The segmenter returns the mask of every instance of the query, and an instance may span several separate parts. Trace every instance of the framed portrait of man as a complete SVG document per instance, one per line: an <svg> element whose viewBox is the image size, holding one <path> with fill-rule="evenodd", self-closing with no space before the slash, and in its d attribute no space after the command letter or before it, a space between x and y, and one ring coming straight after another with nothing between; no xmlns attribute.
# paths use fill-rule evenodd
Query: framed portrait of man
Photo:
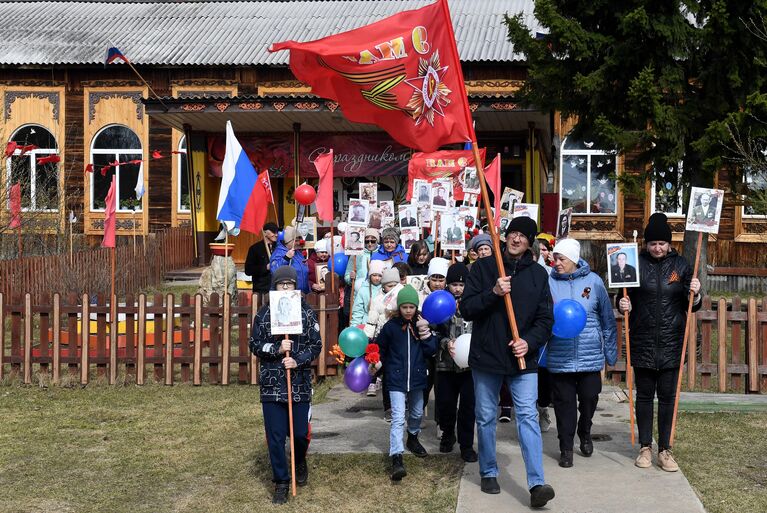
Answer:
<svg viewBox="0 0 767 513"><path fill-rule="evenodd" d="M412 228L402 228L400 235L400 242L405 250L408 254L412 246L416 241L420 239L420 229L416 227Z"/></svg>
<svg viewBox="0 0 767 513"><path fill-rule="evenodd" d="M692 187L690 195L690 199L687 216L686 230L688 230L714 234L718 233L723 202L724 194L723 190Z"/></svg>
<svg viewBox="0 0 767 513"><path fill-rule="evenodd" d="M463 250L465 247L465 226L461 226L458 214L442 213L440 216L440 227L439 238L442 249L447 250Z"/></svg>
<svg viewBox="0 0 767 513"><path fill-rule="evenodd" d="M417 208L413 205L409 205L405 204L399 206L398 212L399 216L399 228L405 228L418 227L418 217Z"/></svg>
<svg viewBox="0 0 767 513"><path fill-rule="evenodd" d="M306 217L301 221L296 221L296 231L298 237L305 241L305 248L309 249L313 248L317 239L317 219L314 217Z"/></svg>
<svg viewBox="0 0 767 513"><path fill-rule="evenodd" d="M411 202L420 205L429 205L431 202L431 184L427 180L419 179L415 179L413 182L413 192Z"/></svg>
<svg viewBox="0 0 767 513"><path fill-rule="evenodd" d="M571 221L572 217L572 208L568 208L560 211L559 213L556 232L556 239L562 239L567 238L569 234Z"/></svg>
<svg viewBox="0 0 767 513"><path fill-rule="evenodd" d="M606 245L608 284L610 288L636 287L640 286L639 276L638 253L638 247L636 243L609 243Z"/></svg>
<svg viewBox="0 0 767 513"><path fill-rule="evenodd" d="M451 205L452 187L452 181L448 180L435 180L432 184L432 191L431 208L435 211L445 211Z"/></svg>
<svg viewBox="0 0 767 513"><path fill-rule="evenodd" d="M315 271L317 279L317 283L321 285L325 286L325 279L329 271L329 262L319 263L315 264Z"/></svg>
<svg viewBox="0 0 767 513"><path fill-rule="evenodd" d="M477 194L480 192L480 184L478 174L476 167L470 166L466 166L463 170L460 175L464 194L468 193Z"/></svg>
<svg viewBox="0 0 767 513"><path fill-rule="evenodd" d="M501 197L500 208L502 210L508 211L512 211L515 204L521 203L524 197L524 193L509 187L505 187Z"/></svg>
<svg viewBox="0 0 767 513"><path fill-rule="evenodd" d="M269 292L270 316L270 325L271 335L299 334L303 333L301 303L301 290L275 290Z"/></svg>
<svg viewBox="0 0 767 513"><path fill-rule="evenodd" d="M367 227L369 222L370 210L370 205L369 200L351 199L349 202L349 210L347 224L354 226L362 226Z"/></svg>
<svg viewBox="0 0 767 513"><path fill-rule="evenodd" d="M359 182L359 198L363 200L367 200L372 202L377 203L378 199L378 184L374 182Z"/></svg>

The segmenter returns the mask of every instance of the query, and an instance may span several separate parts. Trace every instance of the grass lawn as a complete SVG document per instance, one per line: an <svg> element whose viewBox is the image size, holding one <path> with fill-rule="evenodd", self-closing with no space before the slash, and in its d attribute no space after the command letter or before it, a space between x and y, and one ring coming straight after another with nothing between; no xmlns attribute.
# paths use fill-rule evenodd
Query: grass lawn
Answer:
<svg viewBox="0 0 767 513"><path fill-rule="evenodd" d="M675 455L684 473L698 494L709 513L753 512L760 513L767 511L767 432L767 412L698 413L682 412L674 448Z"/></svg>
<svg viewBox="0 0 767 513"><path fill-rule="evenodd" d="M270 505L273 488L264 437L258 387L237 385L195 387L182 385L171 387L159 385L113 387L105 386L39 388L8 385L0 387L0 512L218 512L287 511ZM310 455L310 484L300 489L288 510L326 513L332 511L366 512L375 511L454 512L462 463L458 456L446 457L434 456L421 460L405 456L409 475L401 484L392 485L387 475L385 455ZM333 380L319 386L314 399L321 401Z"/></svg>

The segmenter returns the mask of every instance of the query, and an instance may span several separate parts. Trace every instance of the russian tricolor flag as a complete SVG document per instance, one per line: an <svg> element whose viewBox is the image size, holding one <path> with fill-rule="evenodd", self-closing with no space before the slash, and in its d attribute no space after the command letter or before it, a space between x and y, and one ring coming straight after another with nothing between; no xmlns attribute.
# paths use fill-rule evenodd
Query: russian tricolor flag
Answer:
<svg viewBox="0 0 767 513"><path fill-rule="evenodd" d="M222 181L219 195L217 219L223 223L229 232L234 232L234 228L248 231L255 234L260 234L267 216L268 204L272 202L270 183L267 170L259 175L254 168L242 147L236 138L229 120L226 129L226 150L222 168Z"/></svg>
<svg viewBox="0 0 767 513"><path fill-rule="evenodd" d="M122 61L122 63L127 63L129 62L127 58L117 47L113 46L109 46L105 54L105 58L104 63L105 67L110 64L116 61Z"/></svg>

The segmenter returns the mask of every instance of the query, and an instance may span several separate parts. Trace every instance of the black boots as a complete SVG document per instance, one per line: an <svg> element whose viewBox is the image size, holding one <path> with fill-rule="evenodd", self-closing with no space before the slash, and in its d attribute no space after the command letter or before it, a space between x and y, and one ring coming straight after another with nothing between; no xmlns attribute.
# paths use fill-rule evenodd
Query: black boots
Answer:
<svg viewBox="0 0 767 513"><path fill-rule="evenodd" d="M531 501L530 503L532 508L541 508L545 506L547 502L554 498L555 494L553 487L547 484L534 486L530 491Z"/></svg>
<svg viewBox="0 0 767 513"><path fill-rule="evenodd" d="M442 453L449 453L453 451L454 445L456 442L456 437L451 434L447 434L443 432L440 443L439 450Z"/></svg>
<svg viewBox="0 0 767 513"><path fill-rule="evenodd" d="M569 468L573 466L573 451L567 450L562 450L559 461L559 466L563 468Z"/></svg>
<svg viewBox="0 0 767 513"><path fill-rule="evenodd" d="M500 494L500 487L495 477L482 477L481 480L481 491L488 494Z"/></svg>
<svg viewBox="0 0 767 513"><path fill-rule="evenodd" d="M590 457L593 453L593 443L590 435L585 435L581 440L580 446L580 450L583 456Z"/></svg>
<svg viewBox="0 0 767 513"><path fill-rule="evenodd" d="M421 444L418 439L418 435L409 433L408 434L406 445L407 449L417 457L422 458L427 456L427 452Z"/></svg>
<svg viewBox="0 0 767 513"><path fill-rule="evenodd" d="M296 484L302 487L307 485L308 479L308 466L306 460L303 461L296 464Z"/></svg>
<svg viewBox="0 0 767 513"><path fill-rule="evenodd" d="M399 481L407 475L404 465L403 460L403 456L400 454L391 457L392 464L391 473L391 481Z"/></svg>
<svg viewBox="0 0 767 513"><path fill-rule="evenodd" d="M461 451L461 457L465 462L469 463L478 462L478 456L476 452L472 447L468 447L464 448L462 446Z"/></svg>
<svg viewBox="0 0 767 513"><path fill-rule="evenodd" d="M277 483L275 486L275 490L272 502L274 504L283 504L287 503L288 499L289 487L289 483Z"/></svg>

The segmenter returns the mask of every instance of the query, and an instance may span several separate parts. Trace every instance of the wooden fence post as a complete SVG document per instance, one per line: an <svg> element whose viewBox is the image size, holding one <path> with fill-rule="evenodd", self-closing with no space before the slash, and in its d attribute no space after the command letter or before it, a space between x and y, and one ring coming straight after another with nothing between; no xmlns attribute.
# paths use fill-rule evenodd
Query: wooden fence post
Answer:
<svg viewBox="0 0 767 513"><path fill-rule="evenodd" d="M250 351L250 384L254 385L258 383L258 360L255 354ZM259 308L259 300L261 296L260 294L253 294L251 304L251 332L252 330L252 324L254 321Z"/></svg>
<svg viewBox="0 0 767 513"><path fill-rule="evenodd" d="M229 367L231 346L230 341L231 319L230 310L231 298L227 291L224 291L223 300L223 312L222 321L223 339L221 373L220 381L221 385L229 385Z"/></svg>
<svg viewBox="0 0 767 513"><path fill-rule="evenodd" d="M0 291L0 380L4 379L4 362L5 340L5 315L4 294Z"/></svg>
<svg viewBox="0 0 767 513"><path fill-rule="evenodd" d="M760 365L767 369L767 297L763 297L761 301L761 313L760 317L761 337L761 354ZM767 373L762 375L761 382L761 389L767 392ZM2 317L0 314L0 320Z"/></svg>
<svg viewBox="0 0 767 513"><path fill-rule="evenodd" d="M61 359L60 348L61 322L60 315L60 293L54 293L53 298L53 359L52 382L54 384L59 384L60 380L60 357Z"/></svg>
<svg viewBox="0 0 767 513"><path fill-rule="evenodd" d="M748 302L748 336L747 348L748 354L749 386L748 391L752 393L759 393L759 388L758 352L758 333L757 329L758 325L756 302L756 298L750 298Z"/></svg>
<svg viewBox="0 0 767 513"><path fill-rule="evenodd" d="M24 297L24 361L23 365L24 373L24 384L31 384L32 348L32 318L31 295L28 291Z"/></svg>
<svg viewBox="0 0 767 513"><path fill-rule="evenodd" d="M166 297L166 347L165 370L165 385L173 385L173 357L174 313L174 296L170 292ZM155 343L159 342L156 336L155 338Z"/></svg>
<svg viewBox="0 0 767 513"><path fill-rule="evenodd" d="M142 293L139 295L138 312L138 321L137 360L137 385L143 385L145 380L145 350L146 328L146 295Z"/></svg>
<svg viewBox="0 0 767 513"><path fill-rule="evenodd" d="M117 359L118 331L117 296L116 294L110 297L110 364L109 385L115 385L117 378Z"/></svg>
<svg viewBox="0 0 767 513"><path fill-rule="evenodd" d="M741 300L739 296L734 296L732 299L732 307L733 319L731 325L731 360L733 364L737 366L742 363L741 350L741 320L735 320L735 314L741 314ZM734 389L739 392L742 391L743 387L742 374L739 372L734 372L731 377L731 384Z"/></svg>
<svg viewBox="0 0 767 513"><path fill-rule="evenodd" d="M725 298L720 298L718 302L717 316L718 328L717 341L718 339L718 390L722 393L726 392L727 388L727 302Z"/></svg>
<svg viewBox="0 0 767 513"><path fill-rule="evenodd" d="M202 343L202 296L198 292L195 296L194 325L194 357L193 380L193 385L201 385L201 365Z"/></svg>
<svg viewBox="0 0 767 513"><path fill-rule="evenodd" d="M327 363L326 361L327 343L326 345L327 336L326 332L327 328L326 296L326 295L324 293L319 295L319 318L320 330L322 346L318 361L318 376L326 376L326 367Z"/></svg>
<svg viewBox="0 0 767 513"><path fill-rule="evenodd" d="M82 300L81 323L81 373L80 380L82 385L87 385L89 381L89 361L90 315L90 299L89 295L84 293L81 298Z"/></svg>
<svg viewBox="0 0 767 513"><path fill-rule="evenodd" d="M688 389L690 391L694 390L696 381L697 361L696 355L697 353L697 316L693 312L688 320L690 327L689 340L687 350L688 353L687 358L687 367Z"/></svg>

